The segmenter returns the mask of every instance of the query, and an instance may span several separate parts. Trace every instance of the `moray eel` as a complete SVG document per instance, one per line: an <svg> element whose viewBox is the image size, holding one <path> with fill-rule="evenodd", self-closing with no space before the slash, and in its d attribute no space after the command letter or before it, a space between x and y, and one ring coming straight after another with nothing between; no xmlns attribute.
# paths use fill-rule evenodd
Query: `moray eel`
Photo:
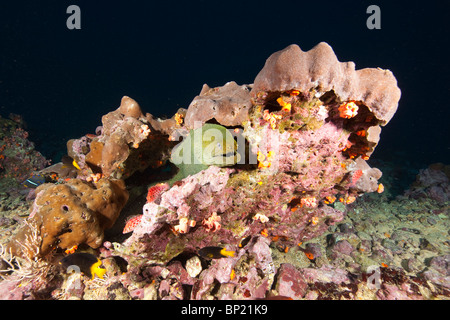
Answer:
<svg viewBox="0 0 450 320"><path fill-rule="evenodd" d="M237 152L238 146L232 134L225 127L214 124L206 124L201 127L190 131L189 135L185 137L183 141L176 146L172 151L171 157L170 161L178 167L179 171L169 182L170 185L189 176L197 173L208 168L209 166L213 165L221 167L235 165L240 159L240 154Z"/></svg>

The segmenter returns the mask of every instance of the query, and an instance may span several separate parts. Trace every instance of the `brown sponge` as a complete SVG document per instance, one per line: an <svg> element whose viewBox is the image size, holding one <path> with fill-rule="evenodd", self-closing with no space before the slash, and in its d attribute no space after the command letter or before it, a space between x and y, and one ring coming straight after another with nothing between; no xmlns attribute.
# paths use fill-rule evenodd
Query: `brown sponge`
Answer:
<svg viewBox="0 0 450 320"><path fill-rule="evenodd" d="M126 203L129 195L122 180L111 180L104 178L94 184L78 179L72 179L63 184L45 184L37 187L37 195L27 222L12 239L9 245L13 254L31 256L36 255L45 256L52 250L56 248L67 249L79 244L86 244L93 248L99 247L102 243L105 229L112 227Z"/></svg>
<svg viewBox="0 0 450 320"><path fill-rule="evenodd" d="M260 91L270 92L296 90L303 92L308 92L312 89L324 93L332 90L342 101L354 100L363 102L380 122L381 126L390 121L396 111L401 92L397 86L397 82L391 71L378 68L370 68L355 70L354 62L339 62L332 48L326 42L321 42L312 49L305 52L301 50L299 46L294 44L271 55L267 60L264 67L256 77L251 93L255 98Z"/></svg>
<svg viewBox="0 0 450 320"><path fill-rule="evenodd" d="M236 82L232 81L221 87L215 88L210 88L205 84L202 89L200 95L196 97L191 103L187 111L185 121L186 125L189 129L193 129L197 120L200 127L209 120L214 119L223 126L238 126L248 119L248 109L252 106L250 94L250 86L246 85L239 86Z"/></svg>

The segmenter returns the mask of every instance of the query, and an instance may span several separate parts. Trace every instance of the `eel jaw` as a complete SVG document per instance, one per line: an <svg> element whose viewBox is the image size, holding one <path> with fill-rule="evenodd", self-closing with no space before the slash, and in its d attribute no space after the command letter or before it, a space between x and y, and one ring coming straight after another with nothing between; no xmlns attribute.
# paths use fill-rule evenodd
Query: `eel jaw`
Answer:
<svg viewBox="0 0 450 320"><path fill-rule="evenodd" d="M223 154L217 155L213 157L212 157L214 164L224 166L233 165L239 162L241 158L241 155L235 151L231 152L230 152ZM228 160L230 159L234 159L232 161Z"/></svg>

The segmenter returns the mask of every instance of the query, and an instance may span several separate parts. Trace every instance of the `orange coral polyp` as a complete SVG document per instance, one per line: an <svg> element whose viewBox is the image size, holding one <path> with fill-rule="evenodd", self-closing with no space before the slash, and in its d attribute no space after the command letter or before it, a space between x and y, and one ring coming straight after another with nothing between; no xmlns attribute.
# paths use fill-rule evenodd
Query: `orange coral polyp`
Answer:
<svg viewBox="0 0 450 320"><path fill-rule="evenodd" d="M310 196L303 198L300 200L301 206L303 206L307 207L312 208L317 206L316 198L313 196Z"/></svg>
<svg viewBox="0 0 450 320"><path fill-rule="evenodd" d="M346 204L350 204L356 201L356 197L352 195L349 195L346 200Z"/></svg>
<svg viewBox="0 0 450 320"><path fill-rule="evenodd" d="M338 109L340 117L348 119L352 118L356 116L358 112L358 107L354 101L350 101L340 105Z"/></svg>
<svg viewBox="0 0 450 320"><path fill-rule="evenodd" d="M366 135L366 131L364 130L360 130L356 132L356 135L363 137L367 136Z"/></svg>
<svg viewBox="0 0 450 320"><path fill-rule="evenodd" d="M327 200L323 201L327 204L331 204L335 202L336 201L336 197L334 196L327 196L325 199Z"/></svg>
<svg viewBox="0 0 450 320"><path fill-rule="evenodd" d="M177 113L176 112L174 119L175 117L175 120L177 124L177 125L181 126L182 125L184 121L184 117L183 114Z"/></svg>
<svg viewBox="0 0 450 320"><path fill-rule="evenodd" d="M319 220L319 218L315 216L310 219L312 220L310 220L312 225L314 226L318 224Z"/></svg>
<svg viewBox="0 0 450 320"><path fill-rule="evenodd" d="M258 151L257 154L257 159L260 163L261 162L265 160L265 155L260 151Z"/></svg>

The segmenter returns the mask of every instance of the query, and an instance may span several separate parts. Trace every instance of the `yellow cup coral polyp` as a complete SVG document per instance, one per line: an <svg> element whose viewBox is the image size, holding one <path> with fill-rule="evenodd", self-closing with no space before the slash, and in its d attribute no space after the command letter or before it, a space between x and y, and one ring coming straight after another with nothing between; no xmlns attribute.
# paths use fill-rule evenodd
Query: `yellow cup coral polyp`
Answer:
<svg viewBox="0 0 450 320"><path fill-rule="evenodd" d="M274 151L269 151L266 157L266 155L265 155L260 151L257 152L258 168L267 168L271 167L274 154Z"/></svg>
<svg viewBox="0 0 450 320"><path fill-rule="evenodd" d="M284 101L282 97L281 97L277 99L277 101L282 108L282 111L290 112L291 110L291 103L288 103Z"/></svg>
<svg viewBox="0 0 450 320"><path fill-rule="evenodd" d="M340 117L348 119L352 118L356 116L358 112L358 107L354 101L350 101L340 105L338 109L340 116Z"/></svg>

